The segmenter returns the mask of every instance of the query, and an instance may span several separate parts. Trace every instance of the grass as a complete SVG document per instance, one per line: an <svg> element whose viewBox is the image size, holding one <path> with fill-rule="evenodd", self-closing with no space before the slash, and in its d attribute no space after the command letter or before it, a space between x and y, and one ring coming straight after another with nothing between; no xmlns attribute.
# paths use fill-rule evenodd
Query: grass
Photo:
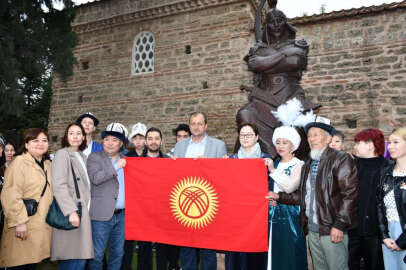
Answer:
<svg viewBox="0 0 406 270"><path fill-rule="evenodd" d="M48 259L46 260L45 260L38 265L37 270L57 270L58 268L58 262L52 262ZM134 250L132 264L132 269L137 269L137 262L138 258L135 247ZM218 263L217 270L223 270L224 264L224 256L221 260L221 258L219 259L223 262L219 264L219 260ZM153 270L156 270L155 250L154 252L153 250ZM198 269L199 270L200 269L200 265ZM180 261L179 264L180 266Z"/></svg>
<svg viewBox="0 0 406 270"><path fill-rule="evenodd" d="M52 262L48 259L46 259L38 265L37 270L54 270L58 269L58 262ZM136 269L137 265L137 261L138 257L136 252L134 248L134 250L132 264L132 269ZM155 253L153 250L153 270L156 270Z"/></svg>

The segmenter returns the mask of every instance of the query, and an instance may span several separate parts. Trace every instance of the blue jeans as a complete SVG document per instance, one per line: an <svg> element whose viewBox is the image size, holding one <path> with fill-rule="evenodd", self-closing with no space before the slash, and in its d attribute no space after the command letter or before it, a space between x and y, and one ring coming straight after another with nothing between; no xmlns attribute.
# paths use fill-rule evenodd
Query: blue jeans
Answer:
<svg viewBox="0 0 406 270"><path fill-rule="evenodd" d="M86 261L86 259L71 259L67 260L60 260L58 263L58 270L81 270L85 269Z"/></svg>
<svg viewBox="0 0 406 270"><path fill-rule="evenodd" d="M383 244L382 245L383 254L385 269L396 270L402 270L406 269L406 265L403 261L406 255L406 251L405 250L399 251L392 251L389 249ZM397 240L400 235L401 233L402 235L402 229L399 221L393 221L388 223L388 227L390 239Z"/></svg>
<svg viewBox="0 0 406 270"><path fill-rule="evenodd" d="M180 250L180 255L182 266L182 270L197 270L197 248L185 247L181 247ZM204 249L200 249L201 259L201 265L200 270L216 270L217 268L217 264L216 251L214 250Z"/></svg>
<svg viewBox="0 0 406 270"><path fill-rule="evenodd" d="M106 247L108 241L109 243L109 252L108 261L107 265L109 270L120 270L122 259L124 252L125 235L124 216L124 211L114 214L110 220L106 221L98 221L92 220L92 233L94 249L94 259L89 261L89 270L103 270L103 260L104 254Z"/></svg>

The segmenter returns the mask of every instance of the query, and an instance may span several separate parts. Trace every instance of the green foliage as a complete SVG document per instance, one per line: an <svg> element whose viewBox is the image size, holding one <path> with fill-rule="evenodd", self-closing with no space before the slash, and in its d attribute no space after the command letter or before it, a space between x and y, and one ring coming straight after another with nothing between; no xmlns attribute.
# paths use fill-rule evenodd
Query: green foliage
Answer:
<svg viewBox="0 0 406 270"><path fill-rule="evenodd" d="M75 12L72 0L1 0L0 5L0 131L10 127L17 128L21 126L20 121L26 125L22 128L37 126L44 127L48 119L50 96L52 92L50 82L52 82L51 75L55 71L64 79L71 75L75 61L72 50L77 43L77 38L71 27ZM66 7L60 11L55 8L56 2L63 3ZM46 112L43 108L48 108Z"/></svg>
<svg viewBox="0 0 406 270"><path fill-rule="evenodd" d="M322 14L326 13L326 4L322 4L320 8L320 13Z"/></svg>
<svg viewBox="0 0 406 270"><path fill-rule="evenodd" d="M35 127L47 129L50 108L52 96L52 77L45 80L42 86L42 90L37 98L35 98L31 104L24 104L22 108L22 113L17 115L13 115L9 114L0 116L1 121L0 124L0 133L9 130L16 129L18 133L22 135L25 129Z"/></svg>

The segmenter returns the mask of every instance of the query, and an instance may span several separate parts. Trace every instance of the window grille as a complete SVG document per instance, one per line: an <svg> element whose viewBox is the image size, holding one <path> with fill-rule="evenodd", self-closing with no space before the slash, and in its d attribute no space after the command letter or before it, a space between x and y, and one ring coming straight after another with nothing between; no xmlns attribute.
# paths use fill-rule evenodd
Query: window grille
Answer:
<svg viewBox="0 0 406 270"><path fill-rule="evenodd" d="M154 55L155 39L153 33L148 31L143 31L136 36L134 42L133 53L132 70L132 74L135 75L141 74L150 73L154 72Z"/></svg>

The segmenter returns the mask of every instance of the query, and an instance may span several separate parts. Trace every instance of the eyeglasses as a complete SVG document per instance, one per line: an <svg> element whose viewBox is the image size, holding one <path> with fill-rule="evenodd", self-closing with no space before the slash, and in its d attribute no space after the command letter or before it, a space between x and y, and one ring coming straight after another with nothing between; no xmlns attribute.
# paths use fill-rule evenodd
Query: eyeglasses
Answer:
<svg viewBox="0 0 406 270"><path fill-rule="evenodd" d="M242 139L250 139L254 137L256 135L254 134L251 133L247 134L241 134L238 136Z"/></svg>

